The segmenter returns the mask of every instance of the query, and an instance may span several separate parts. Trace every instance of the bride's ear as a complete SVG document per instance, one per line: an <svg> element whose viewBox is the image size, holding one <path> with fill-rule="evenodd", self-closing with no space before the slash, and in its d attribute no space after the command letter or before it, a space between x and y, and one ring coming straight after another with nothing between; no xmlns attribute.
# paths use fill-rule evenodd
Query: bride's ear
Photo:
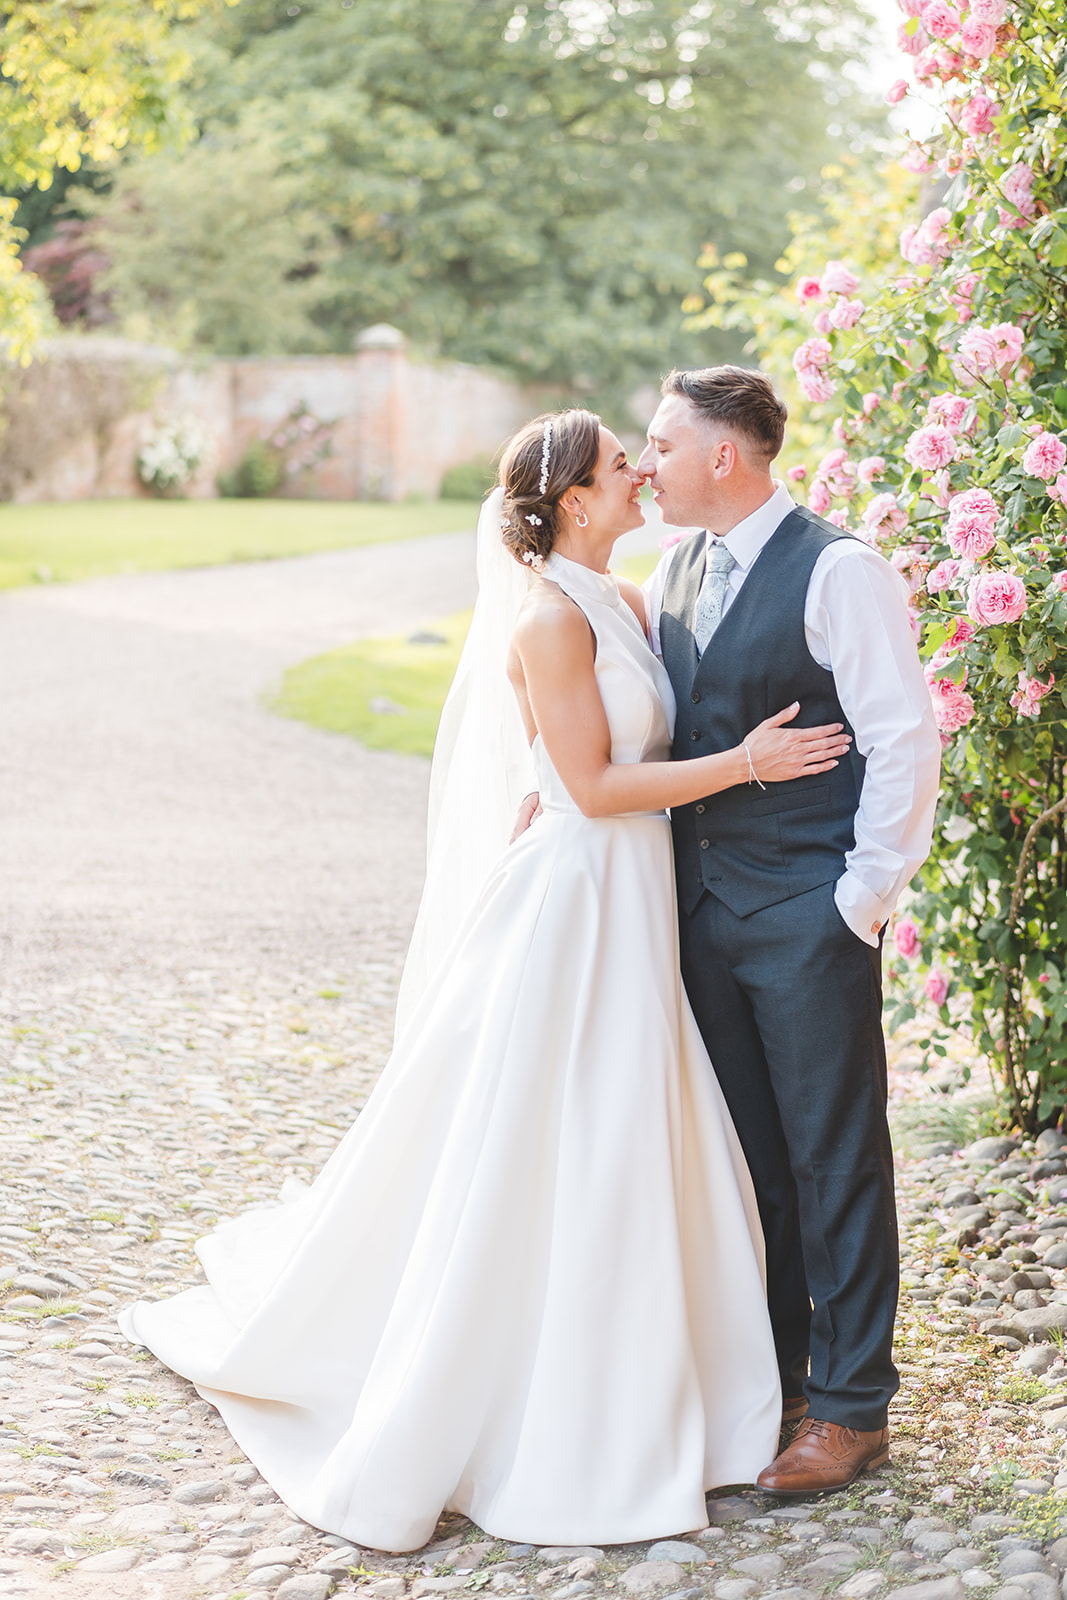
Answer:
<svg viewBox="0 0 1067 1600"><path fill-rule="evenodd" d="M570 487L560 498L558 502L559 509L566 513L571 518L576 520L583 509L575 489Z"/></svg>

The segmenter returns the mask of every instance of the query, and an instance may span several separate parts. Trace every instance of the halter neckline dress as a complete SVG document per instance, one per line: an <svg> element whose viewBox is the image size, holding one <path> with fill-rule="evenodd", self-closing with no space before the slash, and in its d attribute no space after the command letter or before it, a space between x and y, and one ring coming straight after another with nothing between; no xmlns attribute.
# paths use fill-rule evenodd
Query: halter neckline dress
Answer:
<svg viewBox="0 0 1067 1600"><path fill-rule="evenodd" d="M198 1243L207 1285L122 1312L122 1330L196 1385L279 1496L304 1520L367 1547L404 1552L424 1545L444 1509L464 1512L489 1535L536 1545L621 1544L703 1528L707 1488L751 1481L776 1453L781 1399L764 1289L761 1229L747 1169L681 983L669 822L664 812L587 819L572 801L539 737L534 749L544 815L503 854L399 1040L372 1096L312 1186L291 1202L241 1215ZM596 638L595 670L617 762L669 760L674 707L670 684L615 580L552 554L543 572L581 607Z"/></svg>

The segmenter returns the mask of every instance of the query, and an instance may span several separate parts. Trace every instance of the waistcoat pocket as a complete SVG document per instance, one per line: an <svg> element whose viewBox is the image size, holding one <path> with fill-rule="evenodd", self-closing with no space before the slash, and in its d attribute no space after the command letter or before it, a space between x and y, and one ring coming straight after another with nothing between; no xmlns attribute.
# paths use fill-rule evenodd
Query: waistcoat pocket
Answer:
<svg viewBox="0 0 1067 1600"><path fill-rule="evenodd" d="M751 810L753 815L761 816L829 805L831 787L827 785L811 789L796 790L781 794L772 793L758 798L752 802Z"/></svg>

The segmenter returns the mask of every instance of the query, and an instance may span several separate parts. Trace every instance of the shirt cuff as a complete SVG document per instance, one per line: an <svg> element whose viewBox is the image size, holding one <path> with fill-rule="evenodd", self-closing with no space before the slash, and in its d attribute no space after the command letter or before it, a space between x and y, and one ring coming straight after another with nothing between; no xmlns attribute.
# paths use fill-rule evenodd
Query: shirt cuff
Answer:
<svg viewBox="0 0 1067 1600"><path fill-rule="evenodd" d="M892 909L852 873L847 871L834 885L834 898L837 909L843 920L856 937L874 949L878 946L880 933Z"/></svg>

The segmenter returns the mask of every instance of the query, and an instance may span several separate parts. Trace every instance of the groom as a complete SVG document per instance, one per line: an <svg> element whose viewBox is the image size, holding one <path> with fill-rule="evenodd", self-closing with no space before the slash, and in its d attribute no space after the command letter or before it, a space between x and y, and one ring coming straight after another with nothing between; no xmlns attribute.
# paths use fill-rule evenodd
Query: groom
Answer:
<svg viewBox="0 0 1067 1600"><path fill-rule="evenodd" d="M843 1487L888 1453L887 1407L898 1383L891 1353L898 1280L897 1239L881 1016L881 938L895 901L929 851L941 748L908 617L906 584L878 552L794 503L769 469L782 447L786 410L767 378L752 370L722 366L668 375L640 462L666 523L701 529L667 551L645 589L653 643L664 659L678 704L673 758L683 760L735 746L763 719L799 699L796 727L839 722L855 737L851 756L829 773L723 791L672 811L684 982L752 1172L766 1239L769 1302L782 1380L785 1421L801 1421L793 1440L757 1480L766 1491L790 1496Z"/></svg>

